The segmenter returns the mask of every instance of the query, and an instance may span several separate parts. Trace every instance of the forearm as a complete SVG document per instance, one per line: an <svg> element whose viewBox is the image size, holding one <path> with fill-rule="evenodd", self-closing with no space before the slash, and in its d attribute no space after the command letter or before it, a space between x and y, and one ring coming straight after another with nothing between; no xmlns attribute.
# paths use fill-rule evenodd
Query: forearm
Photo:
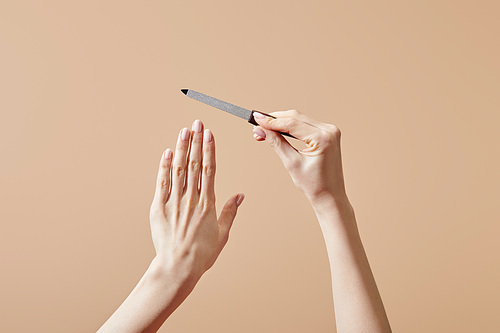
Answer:
<svg viewBox="0 0 500 333"><path fill-rule="evenodd" d="M358 232L354 212L346 196L341 196L340 198L326 197L311 201L319 221L325 241L328 254L331 272L333 293L337 328L338 332L392 332L372 273Z"/></svg>
<svg viewBox="0 0 500 333"><path fill-rule="evenodd" d="M185 270L178 268L167 269L155 258L144 275L127 298L122 304L99 330L100 333L109 332L156 332L164 322L192 291L198 279L194 277Z"/></svg>

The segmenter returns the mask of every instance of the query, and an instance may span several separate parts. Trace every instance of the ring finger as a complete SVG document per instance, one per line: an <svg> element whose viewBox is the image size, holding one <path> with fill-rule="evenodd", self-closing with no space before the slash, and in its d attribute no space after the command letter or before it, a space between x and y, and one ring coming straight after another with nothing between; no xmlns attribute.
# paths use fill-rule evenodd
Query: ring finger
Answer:
<svg viewBox="0 0 500 333"><path fill-rule="evenodd" d="M185 178L186 172L187 156L189 148L189 139L192 132L187 128L185 128L180 131L174 156L172 172L172 183L171 198L178 202L182 195L184 188Z"/></svg>
<svg viewBox="0 0 500 333"><path fill-rule="evenodd" d="M200 171L202 162L203 128L203 124L200 120L196 120L193 124L192 128L193 132L191 143L190 153L188 165L187 181L186 192L190 195L198 194L198 189L200 178Z"/></svg>

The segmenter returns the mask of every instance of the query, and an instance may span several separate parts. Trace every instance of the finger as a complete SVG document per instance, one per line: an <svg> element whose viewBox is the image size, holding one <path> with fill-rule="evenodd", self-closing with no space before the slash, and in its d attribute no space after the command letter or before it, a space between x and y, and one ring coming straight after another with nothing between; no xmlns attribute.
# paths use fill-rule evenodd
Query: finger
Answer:
<svg viewBox="0 0 500 333"><path fill-rule="evenodd" d="M290 170L297 162L302 157L298 152L282 135L275 131L266 129L262 127L255 127L254 130L255 135L257 135L259 142L259 139L264 139L268 142L278 155L282 161L285 167Z"/></svg>
<svg viewBox="0 0 500 333"><path fill-rule="evenodd" d="M218 220L219 227L220 233L220 239L222 248L228 240L229 232L233 224L237 211L238 207L240 206L244 199L244 194L239 194L232 197L227 201L222 210Z"/></svg>
<svg viewBox="0 0 500 333"><path fill-rule="evenodd" d="M175 200L179 200L182 195L184 188L185 177L187 160L187 155L189 148L189 139L191 133L189 129L185 128L181 130L179 135L173 161L172 174L172 184L171 195Z"/></svg>
<svg viewBox="0 0 500 333"><path fill-rule="evenodd" d="M173 152L168 148L162 155L159 168L156 185L156 189L155 194L154 201L160 204L165 204L167 201L170 188L170 173L172 162L172 158Z"/></svg>
<svg viewBox="0 0 500 333"><path fill-rule="evenodd" d="M214 184L216 168L215 147L215 143L213 133L209 129L205 129L203 137L203 146L202 169L201 180L200 197L207 201L213 202L215 199Z"/></svg>
<svg viewBox="0 0 500 333"><path fill-rule="evenodd" d="M313 140L314 136L318 134L319 129L309 124L298 119L293 117L279 118L275 118L267 117L257 112L253 113L255 121L262 127L266 129L290 134L294 136L298 139L308 144Z"/></svg>
<svg viewBox="0 0 500 333"><path fill-rule="evenodd" d="M255 133L254 132L253 137L258 141L263 141L266 139L260 136Z"/></svg>
<svg viewBox="0 0 500 333"><path fill-rule="evenodd" d="M341 131L335 125L318 121L306 115L301 113L296 110L288 110L286 111L276 111L269 114L277 118L286 117L295 118L305 123L309 124L322 130L330 135L339 136Z"/></svg>
<svg viewBox="0 0 500 333"><path fill-rule="evenodd" d="M203 124L200 120L196 120L193 124L192 129L193 129L193 133L191 141L191 145L189 158L187 178L187 192L191 194L198 194L198 189L200 178L200 173L202 162L203 131Z"/></svg>
<svg viewBox="0 0 500 333"><path fill-rule="evenodd" d="M322 129L327 131L328 125L328 124L323 123L312 118L304 114L303 114L296 110L288 110L286 111L278 111L270 113L270 115L271 115L278 118L295 118L303 122Z"/></svg>

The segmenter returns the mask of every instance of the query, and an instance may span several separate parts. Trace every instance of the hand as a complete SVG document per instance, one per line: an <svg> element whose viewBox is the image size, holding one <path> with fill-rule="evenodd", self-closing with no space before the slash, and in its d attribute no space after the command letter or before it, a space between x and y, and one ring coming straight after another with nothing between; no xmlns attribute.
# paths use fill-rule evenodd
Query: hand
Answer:
<svg viewBox="0 0 500 333"><path fill-rule="evenodd" d="M155 259L168 269L180 270L191 276L198 278L213 265L216 259L227 242L230 230L238 208L244 198L243 194L235 195L228 200L218 219L216 214L214 184L216 163L214 137L210 130L203 131L203 123L197 119L193 124L192 131L186 128L181 131L178 138L175 154L169 149L165 151L161 159L157 180L156 190L150 212L150 221L153 241L157 255Z"/></svg>
<svg viewBox="0 0 500 333"><path fill-rule="evenodd" d="M273 147L291 176L296 186L304 192L311 202L318 200L326 196L341 199L346 198L342 168L340 146L340 130L334 125L322 123L293 110L270 113L276 119L254 112L254 118L260 126L254 127L254 136L256 140L261 141L265 140ZM309 146L302 150L296 150L279 132L289 133Z"/></svg>
<svg viewBox="0 0 500 333"><path fill-rule="evenodd" d="M330 263L336 324L338 332L391 332L387 316L364 250L357 227L354 211L346 196L342 168L340 146L340 132L337 127L314 120L294 110L270 113L275 119L254 112L254 118L259 125L254 128L254 138L259 141L267 140L275 150L292 177L295 184L304 192L311 202L316 213L324 237ZM297 151L279 132L288 133L307 144L307 148Z"/></svg>

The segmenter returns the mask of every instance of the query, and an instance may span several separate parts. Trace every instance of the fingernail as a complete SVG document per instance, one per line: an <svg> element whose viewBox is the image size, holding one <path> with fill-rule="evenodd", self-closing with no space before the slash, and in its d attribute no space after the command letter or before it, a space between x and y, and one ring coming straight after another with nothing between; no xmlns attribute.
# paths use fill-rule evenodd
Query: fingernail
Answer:
<svg viewBox="0 0 500 333"><path fill-rule="evenodd" d="M182 128L181 135L181 139L184 141L188 141L189 137L189 129L185 128L183 130Z"/></svg>
<svg viewBox="0 0 500 333"><path fill-rule="evenodd" d="M266 138L266 134L265 133L261 128L257 127L255 128L254 128L253 132L257 135L263 138Z"/></svg>
<svg viewBox="0 0 500 333"><path fill-rule="evenodd" d="M266 117L262 114L258 112L253 112L253 115L255 119L262 119Z"/></svg>
<svg viewBox="0 0 500 333"><path fill-rule="evenodd" d="M204 134L204 136L203 137L205 142L212 142L212 134L210 130L209 129L205 129Z"/></svg>
<svg viewBox="0 0 500 333"><path fill-rule="evenodd" d="M172 154L173 154L171 150L169 148L165 150L164 154L164 158L167 159L167 160L172 158Z"/></svg>
<svg viewBox="0 0 500 333"><path fill-rule="evenodd" d="M244 198L244 194L238 194L236 201L237 206L239 207L243 201Z"/></svg>
<svg viewBox="0 0 500 333"><path fill-rule="evenodd" d="M193 124L193 130L197 133L201 133L202 129L202 124L200 120L195 120L195 122Z"/></svg>

